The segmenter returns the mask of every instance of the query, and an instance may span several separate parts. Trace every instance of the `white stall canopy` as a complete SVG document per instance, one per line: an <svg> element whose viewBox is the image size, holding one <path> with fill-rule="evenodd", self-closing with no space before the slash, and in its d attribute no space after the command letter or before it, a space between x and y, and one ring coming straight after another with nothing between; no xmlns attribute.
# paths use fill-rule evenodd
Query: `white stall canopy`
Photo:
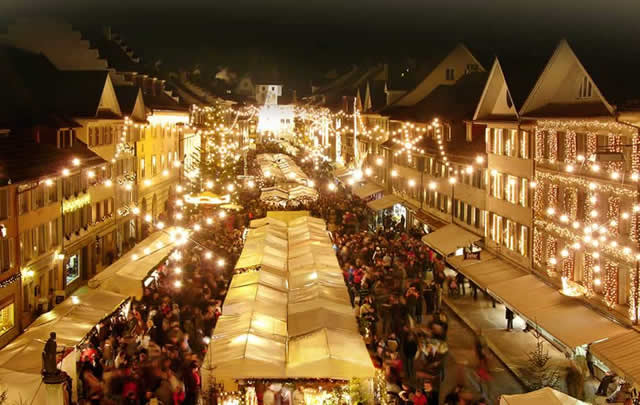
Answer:
<svg viewBox="0 0 640 405"><path fill-rule="evenodd" d="M143 282L155 268L165 260L175 247L176 240L183 240L188 236L188 232L182 228L172 227L165 230L156 232L147 237L122 257L92 278L88 283L89 288L113 292L127 296L134 296L140 299L143 294ZM139 258L133 260L134 256Z"/></svg>
<svg viewBox="0 0 640 405"><path fill-rule="evenodd" d="M460 248L468 247L472 244L481 240L481 237L465 230L462 228L454 224L449 224L435 231L424 236L422 240L424 243L444 256L448 256L454 253Z"/></svg>
<svg viewBox="0 0 640 405"><path fill-rule="evenodd" d="M280 378L329 378L349 380L354 377L373 377L374 369L359 331L342 273L335 255L324 221L296 212L279 212L279 218L285 220L284 225L270 218L253 221L242 253L238 269L253 264L261 264L260 270L236 274L233 278L223 306L223 315L218 320L203 369L203 384L207 384L206 373L212 372L215 377L231 379ZM266 265L266 256L283 260L283 266L277 271ZM278 241L269 243L269 237L276 234Z"/></svg>
<svg viewBox="0 0 640 405"><path fill-rule="evenodd" d="M45 386L41 384L42 352L51 332L56 332L59 351L65 347L73 349L77 345L81 343L94 326L117 309L128 297L106 291L81 289L77 295L68 298L52 310L40 316L20 335L0 351L0 382L8 387L9 403L46 404L46 393ZM73 352L64 358L60 368L68 373L73 380L74 390L77 386L75 357Z"/></svg>
<svg viewBox="0 0 640 405"><path fill-rule="evenodd" d="M546 387L541 389L524 394L504 395L500 396L500 405L588 405L588 403L579 400L552 388Z"/></svg>
<svg viewBox="0 0 640 405"><path fill-rule="evenodd" d="M371 360L360 335L331 329L322 329L311 333L290 339L289 344L287 375L290 378L331 378L349 380L355 377L362 378L373 378L375 369L371 366Z"/></svg>

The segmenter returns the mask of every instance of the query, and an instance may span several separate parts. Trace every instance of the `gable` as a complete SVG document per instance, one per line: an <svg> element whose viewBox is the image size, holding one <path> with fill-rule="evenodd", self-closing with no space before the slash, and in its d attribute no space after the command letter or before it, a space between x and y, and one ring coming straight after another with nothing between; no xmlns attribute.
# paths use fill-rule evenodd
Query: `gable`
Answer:
<svg viewBox="0 0 640 405"><path fill-rule="evenodd" d="M525 116L580 116L581 109L577 106L583 106L584 115L610 115L613 111L612 106L608 104L592 79L566 41L562 39L525 102L520 113Z"/></svg>
<svg viewBox="0 0 640 405"><path fill-rule="evenodd" d="M147 117L146 116L146 111L144 103L144 101L141 90L139 89L138 93L132 113L132 119L140 121L146 121Z"/></svg>
<svg viewBox="0 0 640 405"><path fill-rule="evenodd" d="M113 85L109 76L107 74L105 83L100 99L98 106L98 111L102 111L107 110L113 112L118 115L122 115L121 111Z"/></svg>
<svg viewBox="0 0 640 405"><path fill-rule="evenodd" d="M474 115L474 120L500 119L513 120L517 120L518 117L517 112L509 91L505 77L498 59L495 59L493 64L486 84Z"/></svg>
<svg viewBox="0 0 640 405"><path fill-rule="evenodd" d="M371 110L372 109L371 92L370 82L367 82L365 94L364 110L367 111Z"/></svg>
<svg viewBox="0 0 640 405"><path fill-rule="evenodd" d="M444 84L452 84L466 74L468 66L474 65L480 71L485 71L479 62L463 44L458 44L441 62L436 65L416 87L394 103L399 106L413 106L426 97L438 86ZM453 80L448 80L447 69L453 69Z"/></svg>

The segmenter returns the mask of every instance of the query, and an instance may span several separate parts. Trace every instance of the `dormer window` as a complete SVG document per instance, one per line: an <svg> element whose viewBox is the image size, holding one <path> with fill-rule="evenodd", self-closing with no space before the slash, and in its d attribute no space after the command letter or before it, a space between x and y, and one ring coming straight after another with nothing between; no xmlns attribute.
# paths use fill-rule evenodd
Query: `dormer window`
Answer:
<svg viewBox="0 0 640 405"><path fill-rule="evenodd" d="M453 81L451 80L455 80L455 69L453 68L447 68L446 71L446 80Z"/></svg>
<svg viewBox="0 0 640 405"><path fill-rule="evenodd" d="M592 84L588 77L585 75L582 79L580 83L579 90L578 98L588 98L592 97Z"/></svg>

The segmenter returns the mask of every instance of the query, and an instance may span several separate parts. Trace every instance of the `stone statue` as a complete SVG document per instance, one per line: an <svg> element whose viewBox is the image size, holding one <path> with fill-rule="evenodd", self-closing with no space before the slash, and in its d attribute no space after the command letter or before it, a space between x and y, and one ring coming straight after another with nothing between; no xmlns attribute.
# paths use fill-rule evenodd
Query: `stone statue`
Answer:
<svg viewBox="0 0 640 405"><path fill-rule="evenodd" d="M42 371L44 375L56 375L60 373L60 371L57 367L57 352L56 333L51 331L50 336L45 345L44 350L42 354L43 370Z"/></svg>

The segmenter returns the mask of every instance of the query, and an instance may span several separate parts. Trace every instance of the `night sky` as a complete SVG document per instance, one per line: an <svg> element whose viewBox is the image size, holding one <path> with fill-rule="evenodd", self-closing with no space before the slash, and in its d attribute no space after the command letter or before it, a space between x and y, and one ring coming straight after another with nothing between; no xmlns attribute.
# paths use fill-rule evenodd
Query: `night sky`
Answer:
<svg viewBox="0 0 640 405"><path fill-rule="evenodd" d="M161 59L165 65L174 68L187 68L199 62L205 69L215 70L219 66L233 65L238 71L260 64L278 64L282 73L293 75L315 74L334 66L390 59L400 56L420 56L440 42L460 40L478 49L515 48L534 47L540 41L554 42L563 37L591 41L605 41L636 48L640 45L640 2L636 0L452 0L445 1L413 0L179 0L172 1L143 0L0 0L0 15L7 17L22 14L34 14L59 16L77 23L100 25L109 24L122 33L129 43L147 60Z"/></svg>

